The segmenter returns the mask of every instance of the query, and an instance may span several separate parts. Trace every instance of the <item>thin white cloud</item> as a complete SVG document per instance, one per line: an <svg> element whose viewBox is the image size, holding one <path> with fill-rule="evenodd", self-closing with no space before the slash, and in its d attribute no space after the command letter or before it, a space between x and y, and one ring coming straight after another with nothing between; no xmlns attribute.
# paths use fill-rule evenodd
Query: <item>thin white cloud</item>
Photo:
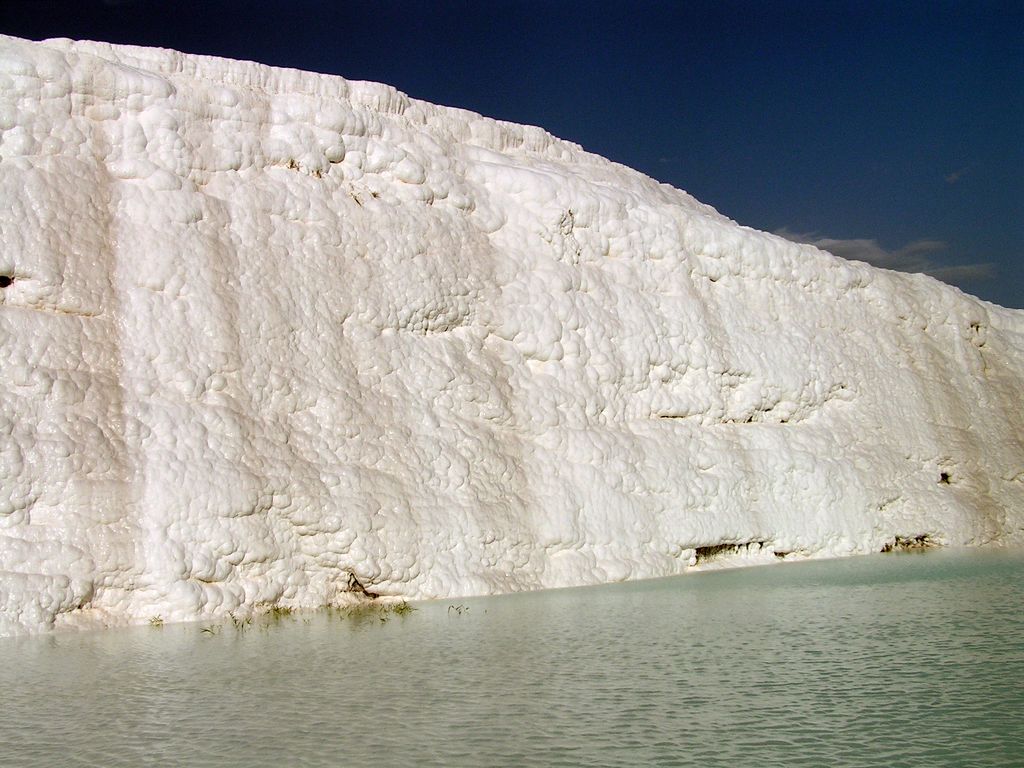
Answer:
<svg viewBox="0 0 1024 768"><path fill-rule="evenodd" d="M945 180L947 184L952 185L958 182L972 170L974 164L970 164L955 170L945 175Z"/></svg>
<svg viewBox="0 0 1024 768"><path fill-rule="evenodd" d="M942 241L926 239L911 242L896 250L886 249L873 239L838 239L823 237L813 233L796 233L783 228L774 233L791 241L809 244L843 258L865 262L874 266L904 272L925 273L945 282L954 284L964 281L988 280L994 277L993 263L973 263L946 265L936 264L931 256L948 248L947 244Z"/></svg>
<svg viewBox="0 0 1024 768"><path fill-rule="evenodd" d="M933 268L926 273L946 283L957 284L962 281L971 281L988 280L995 277L993 263L976 263Z"/></svg>

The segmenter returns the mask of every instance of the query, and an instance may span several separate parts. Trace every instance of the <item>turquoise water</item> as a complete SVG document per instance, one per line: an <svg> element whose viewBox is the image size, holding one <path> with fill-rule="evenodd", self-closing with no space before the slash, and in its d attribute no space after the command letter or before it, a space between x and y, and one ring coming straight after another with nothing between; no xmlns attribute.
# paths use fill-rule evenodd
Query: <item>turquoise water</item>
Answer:
<svg viewBox="0 0 1024 768"><path fill-rule="evenodd" d="M632 584L424 604L407 616L344 618L319 614L204 632L200 624L0 640L0 766L339 766L1024 766L1024 553L994 551L887 555L717 572Z"/></svg>

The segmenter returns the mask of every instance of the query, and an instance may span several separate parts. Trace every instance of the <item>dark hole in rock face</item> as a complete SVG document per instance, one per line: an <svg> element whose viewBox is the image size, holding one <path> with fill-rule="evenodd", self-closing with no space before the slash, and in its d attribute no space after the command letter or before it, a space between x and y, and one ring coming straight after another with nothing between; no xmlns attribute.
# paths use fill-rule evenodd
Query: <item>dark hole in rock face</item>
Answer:
<svg viewBox="0 0 1024 768"><path fill-rule="evenodd" d="M942 471L940 474L939 484L951 484L951 476L949 472Z"/></svg>
<svg viewBox="0 0 1024 768"><path fill-rule="evenodd" d="M735 544L725 544L697 547L695 549L695 558L698 563L703 563L720 556L738 555L750 549L751 545L763 546L765 542L761 541L751 541Z"/></svg>
<svg viewBox="0 0 1024 768"><path fill-rule="evenodd" d="M880 552L886 553L897 551L911 551L928 549L939 545L927 534L921 534L916 536L895 536L894 541L884 545Z"/></svg>
<svg viewBox="0 0 1024 768"><path fill-rule="evenodd" d="M8 275L0 275L0 288L6 288L10 286L14 281L12 276Z"/></svg>

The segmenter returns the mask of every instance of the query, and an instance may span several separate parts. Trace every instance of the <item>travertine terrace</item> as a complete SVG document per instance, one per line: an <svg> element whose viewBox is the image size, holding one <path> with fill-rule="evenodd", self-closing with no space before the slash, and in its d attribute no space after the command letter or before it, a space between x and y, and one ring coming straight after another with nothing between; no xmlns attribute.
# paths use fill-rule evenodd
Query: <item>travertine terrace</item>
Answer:
<svg viewBox="0 0 1024 768"><path fill-rule="evenodd" d="M58 40L36 43L0 37L0 634L73 626L211 617L275 605L314 607L375 595L428 599L669 575L721 560L758 562L877 551L904 543L966 545L1021 541L1024 536L1024 313L987 304L927 277L879 270L741 226L684 193L532 128L416 101L384 85L157 50Z"/></svg>

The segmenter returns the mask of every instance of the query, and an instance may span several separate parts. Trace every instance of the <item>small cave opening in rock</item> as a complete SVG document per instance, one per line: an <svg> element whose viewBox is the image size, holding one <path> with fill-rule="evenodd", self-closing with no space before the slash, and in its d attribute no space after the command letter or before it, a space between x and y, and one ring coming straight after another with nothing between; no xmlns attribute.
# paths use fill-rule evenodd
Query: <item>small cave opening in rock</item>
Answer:
<svg viewBox="0 0 1024 768"><path fill-rule="evenodd" d="M952 477L950 473L945 471L940 472L939 484L951 484Z"/></svg>
<svg viewBox="0 0 1024 768"><path fill-rule="evenodd" d="M13 276L5 274L0 274L0 289L6 288L12 285L14 281Z"/></svg>
<svg viewBox="0 0 1024 768"><path fill-rule="evenodd" d="M766 543L762 541L756 540L732 544L727 543L715 545L695 547L695 561L694 565L703 564L720 557L726 557L730 556L741 555L752 550L760 549Z"/></svg>
<svg viewBox="0 0 1024 768"><path fill-rule="evenodd" d="M933 539L929 534L920 534L915 536L895 536L893 540L882 547L881 552L886 553L891 552L920 550L932 548L938 546L938 542Z"/></svg>

